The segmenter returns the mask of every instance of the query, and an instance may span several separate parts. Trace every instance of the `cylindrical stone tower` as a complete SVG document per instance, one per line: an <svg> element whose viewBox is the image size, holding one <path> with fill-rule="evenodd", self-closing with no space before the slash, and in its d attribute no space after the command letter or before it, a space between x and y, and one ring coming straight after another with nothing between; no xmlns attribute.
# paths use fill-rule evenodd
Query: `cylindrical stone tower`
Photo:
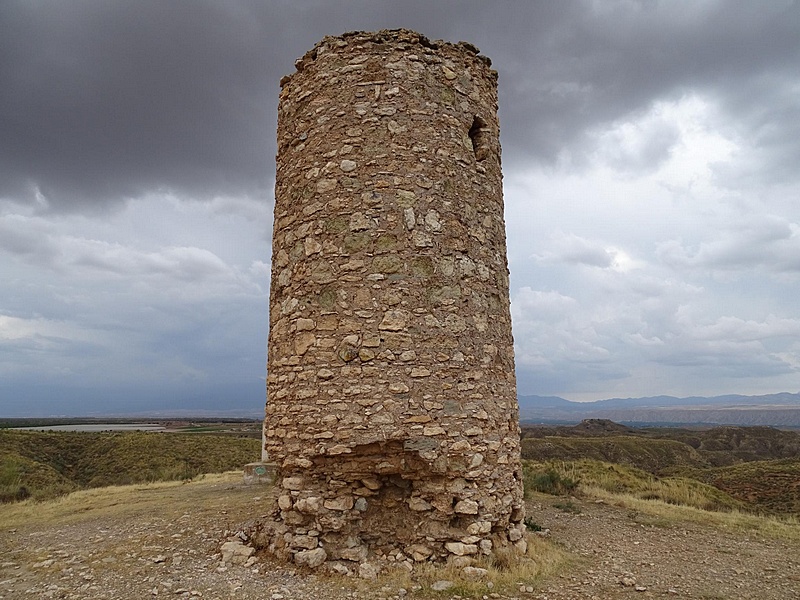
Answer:
<svg viewBox="0 0 800 600"><path fill-rule="evenodd" d="M281 80L271 295L265 447L278 469L279 495L269 536L271 550L299 564L315 567L325 562L342 572L368 560L384 557L407 562L444 559L464 565L509 543L525 552L518 418L509 301L497 106L497 74L473 45L431 41L409 30L328 36L296 63L297 72Z"/></svg>

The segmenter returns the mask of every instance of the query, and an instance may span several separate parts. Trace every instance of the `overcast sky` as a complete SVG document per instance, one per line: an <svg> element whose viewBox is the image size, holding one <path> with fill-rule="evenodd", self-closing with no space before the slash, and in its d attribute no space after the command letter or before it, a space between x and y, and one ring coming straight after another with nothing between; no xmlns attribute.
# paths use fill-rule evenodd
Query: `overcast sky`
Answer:
<svg viewBox="0 0 800 600"><path fill-rule="evenodd" d="M105 413L184 409L263 410L278 81L325 34L402 27L418 30L431 38L473 42L499 70L505 196L518 386L521 394L557 395L574 400L665 394L680 396L800 391L800 6L794 1L405 1L112 1L0 1L0 416Z"/></svg>

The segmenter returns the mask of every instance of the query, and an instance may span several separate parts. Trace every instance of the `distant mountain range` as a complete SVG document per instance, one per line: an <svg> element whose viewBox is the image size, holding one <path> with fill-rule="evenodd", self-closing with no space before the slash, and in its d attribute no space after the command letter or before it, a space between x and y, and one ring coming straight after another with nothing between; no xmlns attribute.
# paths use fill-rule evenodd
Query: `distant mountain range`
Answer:
<svg viewBox="0 0 800 600"><path fill-rule="evenodd" d="M522 395L518 396L521 421L529 423L560 424L574 424L586 419L605 419L628 425L760 425L800 429L800 393L780 393L759 396L727 395L708 397L687 397L659 396L636 398L615 398L589 402L574 402L555 396ZM259 420L264 418L263 408L206 410L200 409L170 409L137 413L89 414L82 418L108 420L206 420L210 419ZM57 421L72 422L76 417L53 417Z"/></svg>
<svg viewBox="0 0 800 600"><path fill-rule="evenodd" d="M552 396L519 395L520 419L527 422L558 423L574 423L586 419L608 419L620 423L642 425L695 425L699 424L756 425L767 425L779 427L800 427L800 393L779 393L759 396L729 395L679 398L671 396L661 396L637 398L615 398L591 402L575 402Z"/></svg>

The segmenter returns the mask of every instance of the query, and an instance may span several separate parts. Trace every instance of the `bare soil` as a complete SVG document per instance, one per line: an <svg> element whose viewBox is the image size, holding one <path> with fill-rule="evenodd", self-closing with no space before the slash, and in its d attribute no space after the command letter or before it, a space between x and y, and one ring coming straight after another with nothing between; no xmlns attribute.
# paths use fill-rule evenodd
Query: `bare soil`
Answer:
<svg viewBox="0 0 800 600"><path fill-rule="evenodd" d="M35 505L0 506L0 600L49 598L105 600L126 600L155 597L254 600L453 598L451 591L437 592L402 588L392 579L369 583L346 578L312 575L260 558L253 566L221 566L220 544L257 516L271 493L270 487L242 485L240 475L212 476L186 485L170 484L80 492L60 501ZM655 518L623 508L589 500L570 499L572 513L553 506L559 499L539 495L529 504L528 512L538 524L549 531L548 542L568 550L574 560L562 567L560 574L535 582L522 582L521 590L502 591L486 588L483 598L526 598L543 600L628 598L781 599L800 598L800 542L726 530L688 522Z"/></svg>
<svg viewBox="0 0 800 600"><path fill-rule="evenodd" d="M737 599L784 600L800 597L800 541L772 539L753 532L729 531L715 527L649 516L636 511L592 501L570 500L571 504L581 511L578 515L552 506L564 501L548 499L544 502L534 502L527 508L542 526L550 529L551 538L581 559L567 571L542 584L532 597L549 600L562 599L651 598L662 597L731 600Z"/></svg>

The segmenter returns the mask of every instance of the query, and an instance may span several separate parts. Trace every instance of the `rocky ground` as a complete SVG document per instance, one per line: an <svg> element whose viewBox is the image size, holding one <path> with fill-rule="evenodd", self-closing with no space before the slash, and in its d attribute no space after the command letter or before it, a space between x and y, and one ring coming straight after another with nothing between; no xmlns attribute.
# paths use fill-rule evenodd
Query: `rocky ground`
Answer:
<svg viewBox="0 0 800 600"><path fill-rule="evenodd" d="M571 502L581 513L575 514L554 508L551 501L528 507L530 512L551 531L551 537L582 558L572 569L545 583L531 596L540 600L669 597L675 598L787 600L800 597L800 542L770 539L758 534L747 534L692 523L668 521L606 504L576 501Z"/></svg>
<svg viewBox="0 0 800 600"><path fill-rule="evenodd" d="M213 477L192 484L133 488L116 488L27 508L0 506L0 600L49 598L105 600L126 600L157 597L253 600L453 598L453 590L436 592L393 581L366 582L340 577L311 575L245 555L238 565L223 564L220 548L248 521L258 516L251 507L265 504L269 488L242 485L237 477ZM551 600L626 598L779 599L800 598L800 543L679 521L656 519L630 510L590 500L572 500L568 511L551 506L559 500L540 495L528 507L537 524L550 531L548 540L574 557L557 575L501 592L488 587L477 597Z"/></svg>

